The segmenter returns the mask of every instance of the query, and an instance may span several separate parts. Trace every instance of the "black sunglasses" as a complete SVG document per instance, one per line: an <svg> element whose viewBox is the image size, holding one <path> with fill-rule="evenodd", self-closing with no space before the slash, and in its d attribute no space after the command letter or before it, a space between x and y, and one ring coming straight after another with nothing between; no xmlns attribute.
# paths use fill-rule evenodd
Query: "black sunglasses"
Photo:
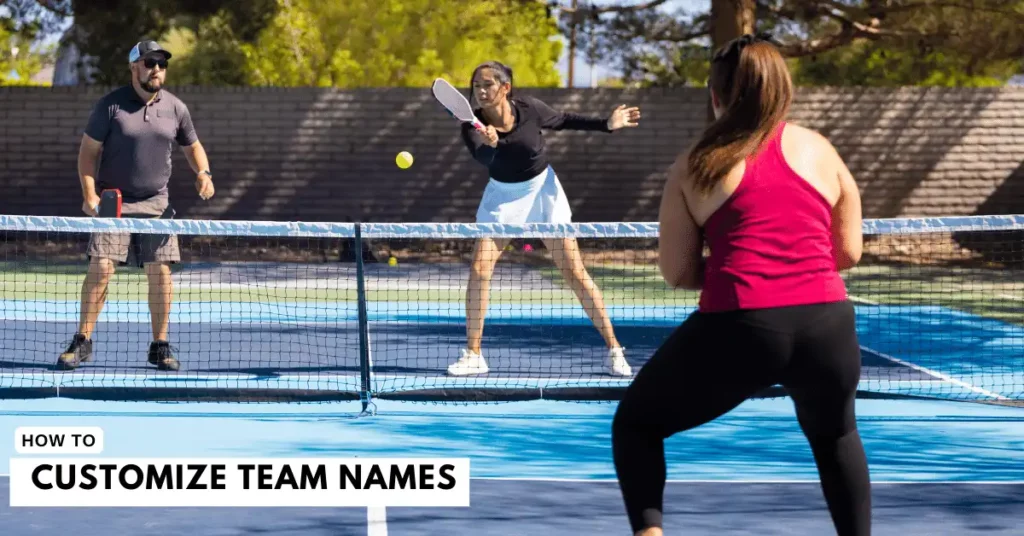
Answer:
<svg viewBox="0 0 1024 536"><path fill-rule="evenodd" d="M152 69L158 65L163 69L166 69L168 66L168 59L146 58L143 62L145 67L148 69Z"/></svg>

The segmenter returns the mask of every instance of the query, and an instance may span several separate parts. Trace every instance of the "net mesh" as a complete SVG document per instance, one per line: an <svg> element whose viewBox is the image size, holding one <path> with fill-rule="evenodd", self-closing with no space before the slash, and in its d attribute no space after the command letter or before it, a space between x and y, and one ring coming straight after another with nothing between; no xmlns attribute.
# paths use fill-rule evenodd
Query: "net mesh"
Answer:
<svg viewBox="0 0 1024 536"><path fill-rule="evenodd" d="M697 306L697 292L669 290L657 268L657 223L583 223L563 225L371 224L116 219L0 216L0 397L64 396L101 399L285 401L320 401L383 398L461 402L535 399L616 400L630 381L610 358L600 326L604 310L634 374L667 336ZM931 398L1022 404L1024 387L1024 216L865 220L865 254L859 265L843 275L855 306L863 363L861 396ZM84 261L91 234L175 235L182 260L172 266L168 338L181 369L163 372L147 361L152 338L151 288L162 289L160 275L132 265L115 267L93 335L91 359L69 371L55 366L80 326L84 283L102 277ZM450 369L467 345L467 317L485 310L481 342L487 373L454 375ZM591 279L605 307L585 307L595 296L568 282ZM486 305L480 293L468 292L472 273L489 282ZM480 237L493 238L500 251L474 251ZM783 395L773 388L759 396Z"/></svg>

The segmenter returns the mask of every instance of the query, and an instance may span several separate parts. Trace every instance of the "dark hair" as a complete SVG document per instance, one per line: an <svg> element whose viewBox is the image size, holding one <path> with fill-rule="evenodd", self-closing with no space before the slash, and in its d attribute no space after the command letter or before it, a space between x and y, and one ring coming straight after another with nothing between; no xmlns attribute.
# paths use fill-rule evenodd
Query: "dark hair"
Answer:
<svg viewBox="0 0 1024 536"><path fill-rule="evenodd" d="M513 72L511 68L501 62L492 60L482 63L475 68L471 76L469 83L469 90L471 98L471 102L475 103L475 93L473 90L473 83L480 71L484 69L491 69L495 71L497 80L502 84L506 83L513 84ZM513 98L512 89L508 94L508 98Z"/></svg>
<svg viewBox="0 0 1024 536"><path fill-rule="evenodd" d="M793 96L793 84L786 62L771 38L764 35L755 36L748 34L731 41L718 50L712 59L708 84L725 110L719 118L707 127L689 154L688 164L691 177L698 191L707 192L737 164L760 149L789 111Z"/></svg>

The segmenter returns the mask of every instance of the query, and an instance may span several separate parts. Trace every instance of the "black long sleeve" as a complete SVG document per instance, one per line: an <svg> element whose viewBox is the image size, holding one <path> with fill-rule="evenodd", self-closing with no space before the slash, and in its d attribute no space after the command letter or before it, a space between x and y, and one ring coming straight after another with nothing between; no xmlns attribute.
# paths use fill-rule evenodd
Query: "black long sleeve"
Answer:
<svg viewBox="0 0 1024 536"><path fill-rule="evenodd" d="M485 139L470 123L463 123L461 132L463 140L473 159L487 167L491 178L501 182L525 182L543 173L549 165L546 154L543 130L566 130L611 132L607 124L607 119L557 111L538 99L531 97L518 97L510 101L515 119L515 124L509 132L499 132L497 148L491 147L485 143ZM484 125L488 122L477 110L476 115Z"/></svg>
<svg viewBox="0 0 1024 536"><path fill-rule="evenodd" d="M536 113L542 128L553 130L570 130L611 132L607 123L607 118L602 118L555 110L541 100L534 98L528 98L532 108Z"/></svg>
<svg viewBox="0 0 1024 536"><path fill-rule="evenodd" d="M497 148L489 146L484 138L471 123L462 123L462 137L467 148L474 159L485 166L491 165L497 153Z"/></svg>

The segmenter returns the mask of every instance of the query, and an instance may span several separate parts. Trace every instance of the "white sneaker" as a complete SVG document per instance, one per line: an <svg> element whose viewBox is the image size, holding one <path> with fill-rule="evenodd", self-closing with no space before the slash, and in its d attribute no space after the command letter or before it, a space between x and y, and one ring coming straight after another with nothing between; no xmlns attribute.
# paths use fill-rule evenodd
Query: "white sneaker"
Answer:
<svg viewBox="0 0 1024 536"><path fill-rule="evenodd" d="M624 353L624 349L621 347L610 348L608 354L608 365L610 374L616 376L632 376L632 370L625 358Z"/></svg>
<svg viewBox="0 0 1024 536"><path fill-rule="evenodd" d="M484 374L489 373L489 368L483 356L479 354L462 348L460 359L448 367L447 371L449 375L458 376Z"/></svg>

